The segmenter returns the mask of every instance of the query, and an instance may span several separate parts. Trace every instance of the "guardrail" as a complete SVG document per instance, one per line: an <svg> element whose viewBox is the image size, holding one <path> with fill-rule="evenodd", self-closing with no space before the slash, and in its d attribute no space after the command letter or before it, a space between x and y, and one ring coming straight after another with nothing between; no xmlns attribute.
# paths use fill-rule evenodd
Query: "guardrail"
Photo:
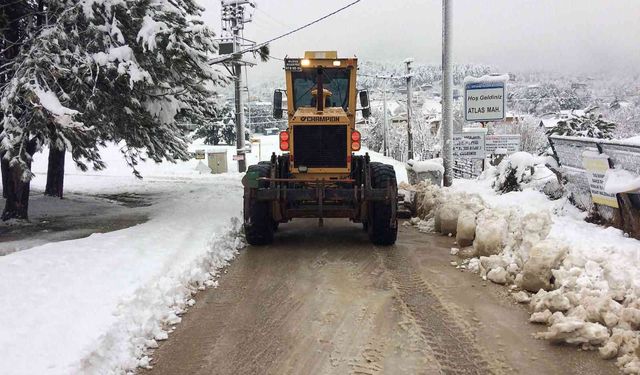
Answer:
<svg viewBox="0 0 640 375"><path fill-rule="evenodd" d="M583 151L597 152L608 157L610 168L623 169L640 176L640 144L616 140L596 139L592 138L552 135L547 138L560 167L560 171L567 180L566 187L573 195L575 205L588 211L597 211L605 219L615 226L628 232L635 236L640 238L640 193L622 193L616 195L619 205L619 209L593 204L587 174L582 162Z"/></svg>
<svg viewBox="0 0 640 375"><path fill-rule="evenodd" d="M582 163L582 152L588 150L595 151L608 156L613 167L621 168L633 173L640 174L640 145L623 141L598 139L590 138L553 135L548 138L553 150L560 165L582 170L584 170Z"/></svg>

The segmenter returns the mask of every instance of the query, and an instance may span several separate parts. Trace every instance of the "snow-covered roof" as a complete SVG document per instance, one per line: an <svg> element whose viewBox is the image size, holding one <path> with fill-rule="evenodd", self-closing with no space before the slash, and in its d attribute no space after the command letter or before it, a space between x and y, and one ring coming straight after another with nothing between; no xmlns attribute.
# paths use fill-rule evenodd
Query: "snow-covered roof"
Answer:
<svg viewBox="0 0 640 375"><path fill-rule="evenodd" d="M541 119L540 123L544 126L543 127L548 129L551 128L555 128L560 120L562 119L553 118L551 119Z"/></svg>
<svg viewBox="0 0 640 375"><path fill-rule="evenodd" d="M426 98L422 106L422 113L425 114L437 114L441 113L442 108L442 104L441 104L439 99L431 98L427 99Z"/></svg>
<svg viewBox="0 0 640 375"><path fill-rule="evenodd" d="M567 118L570 116L581 116L585 115L585 110L581 109L576 109L572 110L562 110L561 109L560 114L566 116L565 118Z"/></svg>

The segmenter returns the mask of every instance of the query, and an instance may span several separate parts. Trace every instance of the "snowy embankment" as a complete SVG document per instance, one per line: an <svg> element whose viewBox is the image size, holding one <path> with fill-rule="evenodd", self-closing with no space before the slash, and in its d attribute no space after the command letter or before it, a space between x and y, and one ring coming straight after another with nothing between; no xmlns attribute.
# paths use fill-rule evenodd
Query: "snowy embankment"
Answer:
<svg viewBox="0 0 640 375"><path fill-rule="evenodd" d="M201 175L195 171L196 160L171 164L142 163L140 170L145 178L141 180L134 178L120 156L117 147L109 147L102 153L109 167L105 171L84 173L76 171L72 163L67 163L66 191L87 194L110 194L133 193L151 197L154 203L148 209L149 221L130 228L103 234L97 233L82 239L47 244L0 257L0 271L3 281L0 286L0 374L89 374L120 373L148 364L147 349L157 345L157 340L165 339L172 325L180 321L179 315L193 302L192 295L196 290L215 283L214 278L219 269L232 259L242 245L237 218L232 224L232 218L240 216L242 195L241 174ZM34 189L42 189L45 181L46 153L36 155Z"/></svg>
<svg viewBox="0 0 640 375"><path fill-rule="evenodd" d="M598 226L584 221L586 215L569 203L552 172L544 166L545 160L523 153L517 153L495 168L490 168L477 180L456 180L451 188L442 188L424 184L412 188L417 191L420 218L415 218L410 221L422 231L448 234L456 238L457 246L451 253L457 256L456 267L476 272L486 279L509 286L516 302L530 304L532 323L548 324L547 330L538 334L538 338L578 345L583 349L598 349L603 358L617 358L618 365L627 373L640 373L640 338L638 332L640 325L640 241L630 238L620 230Z"/></svg>

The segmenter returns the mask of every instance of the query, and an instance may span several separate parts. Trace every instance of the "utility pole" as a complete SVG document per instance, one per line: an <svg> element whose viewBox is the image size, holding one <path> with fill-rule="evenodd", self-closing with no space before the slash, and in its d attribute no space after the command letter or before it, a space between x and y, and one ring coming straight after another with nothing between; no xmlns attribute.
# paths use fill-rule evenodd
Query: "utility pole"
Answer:
<svg viewBox="0 0 640 375"><path fill-rule="evenodd" d="M412 113L412 85L411 64L413 61L413 59L405 59L406 68L406 72L407 94L407 131L408 153L408 160L412 160L414 158L413 147L412 124L411 125Z"/></svg>
<svg viewBox="0 0 640 375"><path fill-rule="evenodd" d="M443 182L444 186L451 186L453 181L453 131L452 102L453 98L452 89L453 84L452 65L451 59L452 55L451 38L452 40L451 19L451 8L453 0L442 0L443 19L442 26L442 120L443 154L443 161L444 171Z"/></svg>
<svg viewBox="0 0 640 375"><path fill-rule="evenodd" d="M388 152L387 131L387 78L382 81L384 82L383 87L383 156L387 156Z"/></svg>
<svg viewBox="0 0 640 375"><path fill-rule="evenodd" d="M241 88L242 86L242 67L245 63L242 60L242 54L238 53L244 39L241 35L245 23L251 22L251 18L245 18L245 4L255 8L255 2L248 0L221 0L222 24L222 31L226 38L231 39L232 51L233 61L231 65L234 78L235 88L235 120L238 172L246 172L245 145L244 107Z"/></svg>
<svg viewBox="0 0 640 375"><path fill-rule="evenodd" d="M387 156L388 152L387 125L387 85L388 80L393 79L402 79L407 77L405 76L400 76L388 75L384 76L380 75L371 76L371 77L383 80L383 90L382 88L383 96L383 155Z"/></svg>
<svg viewBox="0 0 640 375"><path fill-rule="evenodd" d="M241 75L242 65L236 60L233 65L233 67L235 78L235 114L236 136L236 140L238 160L238 171L242 173L246 171L245 148L245 139L244 135L245 131L244 122L244 111L243 100L241 90Z"/></svg>

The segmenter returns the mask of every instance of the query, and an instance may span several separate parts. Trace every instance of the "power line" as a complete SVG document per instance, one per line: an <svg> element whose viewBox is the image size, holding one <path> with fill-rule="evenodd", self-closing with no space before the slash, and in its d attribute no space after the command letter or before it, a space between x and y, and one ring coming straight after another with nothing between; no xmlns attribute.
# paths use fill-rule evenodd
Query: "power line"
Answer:
<svg viewBox="0 0 640 375"><path fill-rule="evenodd" d="M244 49L229 55L219 57L219 58L210 60L209 64L214 64L226 61L231 59L234 57L231 55L243 54L247 52L253 52L266 45L273 42L295 33L308 27L313 25L338 13L360 2L362 0L356 0L328 14L295 29L270 39L266 41Z"/></svg>
<svg viewBox="0 0 640 375"><path fill-rule="evenodd" d="M270 58L282 61L284 61L284 58L281 58L270 55L268 55L269 57Z"/></svg>
<svg viewBox="0 0 640 375"><path fill-rule="evenodd" d="M297 28L279 36L273 38L257 45L253 48L258 48L262 46L285 37L301 30L321 21L334 15L360 2L362 0L356 0L346 5L341 8L330 13L324 16Z"/></svg>
<svg viewBox="0 0 640 375"><path fill-rule="evenodd" d="M288 24L286 24L278 19L277 19L258 7L254 8L259 12L266 16L267 18L280 25L281 26L285 26L283 27L288 28L292 27Z"/></svg>

